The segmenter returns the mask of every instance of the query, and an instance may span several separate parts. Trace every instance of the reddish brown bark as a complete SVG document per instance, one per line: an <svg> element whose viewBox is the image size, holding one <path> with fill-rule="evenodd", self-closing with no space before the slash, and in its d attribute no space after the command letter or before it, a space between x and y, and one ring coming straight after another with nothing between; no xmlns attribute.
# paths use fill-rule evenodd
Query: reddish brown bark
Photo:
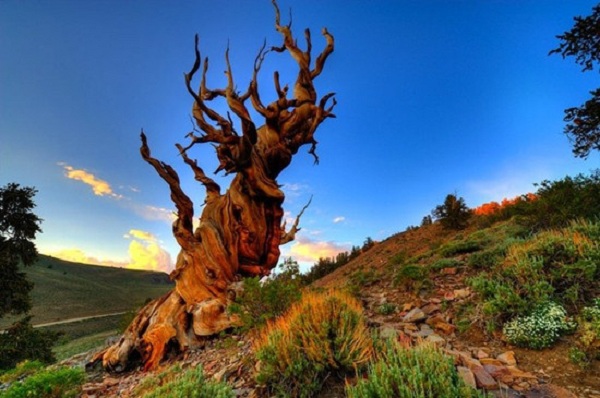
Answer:
<svg viewBox="0 0 600 398"><path fill-rule="evenodd" d="M281 25L279 10L274 0L275 24L284 41L280 47L262 48L255 60L253 77L246 92L242 94L236 92L227 49L226 55L228 85L222 89L208 89L207 84L208 59L201 59L196 36L195 62L190 72L185 75L185 84L194 101L192 110L197 128L187 136L190 140L186 147L176 145L184 161L192 170L195 177L206 189L205 203L198 228L193 228L194 209L192 200L182 191L177 172L170 166L152 157L145 134L141 135L141 155L169 186L172 200L177 208L177 218L173 224L173 233L181 249L177 259L176 269L170 274L176 285L173 291L143 308L117 343L97 356L107 369L118 371L125 369L140 358L146 370L155 367L171 348L182 350L201 344L203 338L235 325L239 320L227 314L226 307L235 296L235 285L242 277L268 275L277 264L280 254L279 246L293 240L298 229L297 220L288 232L282 223L284 195L276 181L280 172L287 167L301 146L311 144L309 151L317 163L315 131L325 119L331 117L335 101L331 92L318 100L313 81L322 71L328 56L334 51L334 37L324 28L322 32L327 44L311 67L311 40L309 30L305 31L306 51L300 49L292 35L290 25ZM259 96L257 76L268 52L288 52L298 66L298 74L290 98L287 86L281 88L278 73L273 74L277 98L265 106ZM217 171L235 175L226 193L222 194L220 188L187 153L195 144L215 144L219 165ZM230 110L239 120L241 132L237 132L232 120L217 113L208 104L217 97L225 99ZM255 111L265 119L262 127L257 128L247 107L248 100ZM191 87L192 79L202 67L202 74L198 91Z"/></svg>

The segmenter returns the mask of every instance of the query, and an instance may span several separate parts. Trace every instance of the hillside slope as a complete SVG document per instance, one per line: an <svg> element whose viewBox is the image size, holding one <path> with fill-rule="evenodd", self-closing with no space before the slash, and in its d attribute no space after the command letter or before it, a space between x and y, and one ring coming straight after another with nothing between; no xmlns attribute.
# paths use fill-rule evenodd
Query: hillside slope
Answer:
<svg viewBox="0 0 600 398"><path fill-rule="evenodd" d="M59 321L67 319L127 311L131 310L143 304L147 299L157 297L169 291L173 286L167 274L161 273L91 265L68 262L48 256L40 255L38 260L33 266L23 268L27 278L35 284L31 293L32 301L32 324L39 324ZM6 327L21 317L6 317L0 320L0 328Z"/></svg>
<svg viewBox="0 0 600 398"><path fill-rule="evenodd" d="M431 333L442 338L437 342L450 353L467 353L467 359L457 359L467 368L471 359L498 365L497 357L507 352L514 352L520 375L493 375L499 385L525 391L550 385L562 391L522 396L573 397L600 397L600 361L594 360L585 366L573 362L569 357L571 350L578 345L577 334L563 336L555 346L541 350L527 349L509 345L499 329L490 330L483 312L483 298L475 290L468 279L480 277L488 280L494 277L490 267L479 262L488 253L497 253L508 250L512 243L531 242L533 235L513 221L505 221L480 230L474 225L463 231L445 231L437 224L399 233L375 245L368 251L313 284L317 287L348 289L361 298L371 325L384 334L413 340L426 337ZM423 310L425 318L418 320L406 320L413 310ZM499 264L507 263L500 254Z"/></svg>

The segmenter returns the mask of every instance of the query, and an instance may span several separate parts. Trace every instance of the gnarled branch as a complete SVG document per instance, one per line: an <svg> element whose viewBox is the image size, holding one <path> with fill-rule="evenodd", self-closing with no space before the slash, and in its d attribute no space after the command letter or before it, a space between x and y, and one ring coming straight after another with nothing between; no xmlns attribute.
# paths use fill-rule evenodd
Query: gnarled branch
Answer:
<svg viewBox="0 0 600 398"><path fill-rule="evenodd" d="M147 144L147 138L142 130L141 135L142 144L140 151L142 158L152 166L163 180L168 184L171 194L171 198L177 209L177 218L173 224L173 233L177 241L182 248L191 247L194 243L195 239L193 233L193 203L189 197L185 194L181 188L178 174L171 166L152 157L150 150Z"/></svg>

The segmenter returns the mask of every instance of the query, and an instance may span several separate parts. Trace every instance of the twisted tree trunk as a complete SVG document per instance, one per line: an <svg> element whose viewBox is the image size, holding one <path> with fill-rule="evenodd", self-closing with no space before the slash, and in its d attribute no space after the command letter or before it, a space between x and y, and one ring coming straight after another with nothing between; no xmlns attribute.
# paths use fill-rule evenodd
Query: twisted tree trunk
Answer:
<svg viewBox="0 0 600 398"><path fill-rule="evenodd" d="M184 350L201 343L203 337L215 334L238 323L238 319L227 314L226 307L235 296L235 284L243 277L268 275L277 264L280 255L279 246L293 240L297 231L300 214L288 232L282 222L284 196L276 181L280 172L287 167L301 146L311 144L310 151L317 163L315 132L320 123L331 116L335 101L331 92L318 101L313 81L321 73L327 58L334 50L334 37L323 29L326 45L311 67L311 41L309 29L305 30L306 52L300 49L292 35L290 25L281 25L279 10L275 1L275 27L283 38L283 46L261 49L255 60L253 76L246 93L236 93L227 49L226 56L228 85L223 89L207 89L208 58L202 61L198 47L198 36L195 41L195 62L190 72L185 75L185 84L193 99L193 116L198 127L188 135L190 141L187 146L176 145L184 161L191 168L197 181L206 188L205 205L197 229L193 228L193 202L181 189L178 173L170 166L152 157L145 134L141 134L141 155L169 186L172 200L177 208L177 218L173 224L173 233L181 248L174 271L170 275L177 285L173 291L145 306L136 317L118 342L96 356L108 370L122 371L141 359L146 370L155 367L170 349ZM280 53L288 51L299 68L292 96L288 99L288 86L281 88L278 73L273 74L277 99L265 106L259 97L257 76L266 55L271 51ZM188 157L188 152L195 144L214 143L219 163L217 170L235 174L227 192L223 195L219 186L196 162ZM241 134L237 132L230 117L225 118L209 107L207 103L219 97L225 99L229 108L239 119ZM254 110L264 118L264 125L257 129L245 104L249 98ZM192 79L202 66L202 73L199 90L194 90L191 85Z"/></svg>

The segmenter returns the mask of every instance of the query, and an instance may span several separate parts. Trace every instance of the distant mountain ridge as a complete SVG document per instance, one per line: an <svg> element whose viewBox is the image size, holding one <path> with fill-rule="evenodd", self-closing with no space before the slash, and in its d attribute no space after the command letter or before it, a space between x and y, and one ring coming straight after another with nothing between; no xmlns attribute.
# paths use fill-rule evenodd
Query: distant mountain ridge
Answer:
<svg viewBox="0 0 600 398"><path fill-rule="evenodd" d="M174 285L167 274L159 272L136 270L76 263L41 254L38 260L33 266L22 268L29 280L35 284L31 294L33 306L31 312L33 324L49 323L72 318L106 314L124 311L131 311L144 304L146 300L160 296L171 290ZM4 328L23 316L8 316L0 320L0 328Z"/></svg>

